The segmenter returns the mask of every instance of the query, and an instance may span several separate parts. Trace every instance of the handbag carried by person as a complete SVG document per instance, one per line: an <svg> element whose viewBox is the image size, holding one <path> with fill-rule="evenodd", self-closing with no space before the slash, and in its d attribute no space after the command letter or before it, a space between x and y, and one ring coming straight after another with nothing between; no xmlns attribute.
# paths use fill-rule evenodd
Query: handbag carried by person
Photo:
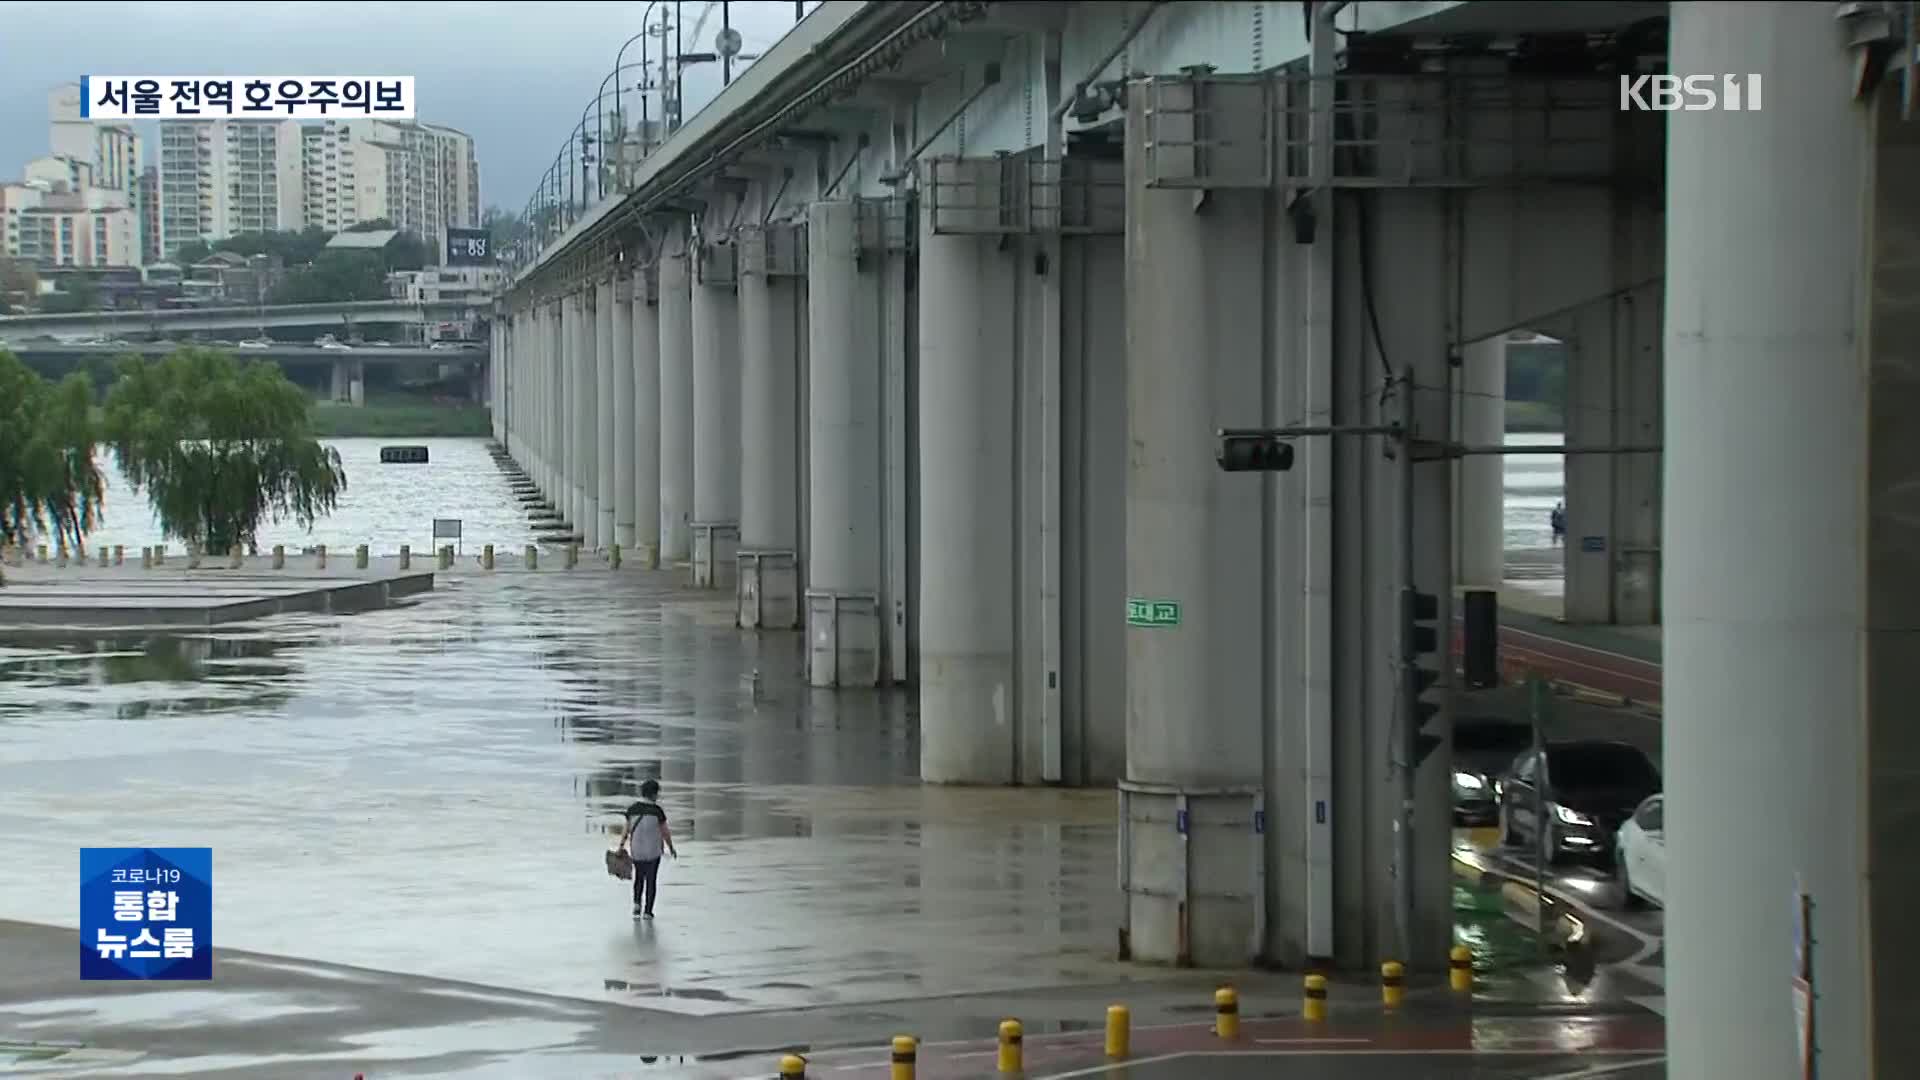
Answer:
<svg viewBox="0 0 1920 1080"><path fill-rule="evenodd" d="M605 851L605 861L608 874L622 880L631 880L634 872L633 864L630 856L621 846Z"/></svg>

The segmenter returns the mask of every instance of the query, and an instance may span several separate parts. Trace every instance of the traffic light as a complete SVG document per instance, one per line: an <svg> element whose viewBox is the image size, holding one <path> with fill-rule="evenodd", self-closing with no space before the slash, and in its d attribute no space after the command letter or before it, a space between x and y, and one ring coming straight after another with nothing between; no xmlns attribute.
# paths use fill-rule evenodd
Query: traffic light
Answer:
<svg viewBox="0 0 1920 1080"><path fill-rule="evenodd" d="M1420 659L1425 655L1438 653L1440 646L1438 597L1408 588L1402 590L1402 648L1405 684L1403 688L1406 704L1410 767L1417 768L1443 741L1440 737L1425 732L1426 724L1440 711L1440 705L1425 699L1421 696L1439 681L1439 671L1421 666Z"/></svg>
<svg viewBox="0 0 1920 1080"><path fill-rule="evenodd" d="M1250 471L1285 471L1291 469L1295 457L1292 443L1276 436L1258 435L1234 435L1221 437L1216 457L1217 463L1222 470L1231 472Z"/></svg>

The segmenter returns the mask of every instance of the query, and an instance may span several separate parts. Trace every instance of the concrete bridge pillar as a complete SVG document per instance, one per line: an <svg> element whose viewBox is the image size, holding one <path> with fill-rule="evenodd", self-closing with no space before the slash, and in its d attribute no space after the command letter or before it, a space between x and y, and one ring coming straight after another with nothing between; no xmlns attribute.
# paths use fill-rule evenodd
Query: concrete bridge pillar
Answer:
<svg viewBox="0 0 1920 1080"><path fill-rule="evenodd" d="M881 679L882 634L883 524L882 288L877 258L863 266L858 203L839 201L812 204L808 224L808 378L806 411L809 454L809 546L806 566L809 681L816 686L873 685Z"/></svg>
<svg viewBox="0 0 1920 1080"><path fill-rule="evenodd" d="M661 541L661 462L660 329L657 296L657 263L638 268L630 279L630 305L629 314L633 375L634 504L632 513L636 553L649 547L658 554ZM649 252L649 257L657 260L659 252Z"/></svg>
<svg viewBox="0 0 1920 1080"><path fill-rule="evenodd" d="M798 255L794 226L780 225L743 229L740 233L739 315L741 359L741 491L737 589L737 622L740 627L772 630L798 628L800 621L800 495L806 456L800 434L804 401L799 390L806 335L805 266L788 264L785 257Z"/></svg>
<svg viewBox="0 0 1920 1080"><path fill-rule="evenodd" d="M561 361L566 371L566 403L562 414L563 436L567 444L566 484L568 495L567 520L575 526L575 534L585 538L591 531L594 513L589 505L586 486L587 466L586 445L593 426L583 421L589 401L584 391L584 357L585 339L583 324L587 313L583 294L577 291L564 298L561 322Z"/></svg>
<svg viewBox="0 0 1920 1080"><path fill-rule="evenodd" d="M634 337L632 328L633 282L630 275L623 273L609 285L610 314L607 324L612 375L611 390L614 465L611 498L614 508L614 539L630 557L634 554L636 495L635 464L635 358L633 354Z"/></svg>
<svg viewBox="0 0 1920 1080"><path fill-rule="evenodd" d="M565 355L562 348L565 299L553 299L541 305L540 333L542 362L547 375L544 402L543 438L547 447L549 480L546 492L556 514L566 523L573 523L569 463L570 456L564 423L565 411L568 403Z"/></svg>
<svg viewBox="0 0 1920 1080"><path fill-rule="evenodd" d="M741 400L739 306L736 293L735 246L701 237L696 243L692 292L693 500L693 582L699 587L720 587L732 583L740 520Z"/></svg>
<svg viewBox="0 0 1920 1080"><path fill-rule="evenodd" d="M1900 118L1900 83L1891 75L1856 101L1856 62L1828 4L1673 4L1669 52L1672 71L1747 73L1766 87L1763 110L1667 112L1665 527L1665 773L1667 1041L1670 1075L1784 1080L1803 1075L1791 964L1804 952L1816 1001L1819 1076L1905 1076L1920 1053L1920 1028L1910 1022L1916 994L1898 958L1920 953L1912 911L1920 900L1920 866L1910 856L1920 742L1912 705L1920 676L1920 528L1910 492L1920 457L1912 419L1920 410L1914 341L1919 340L1920 124ZM1797 919L1798 893L1810 899L1810 933Z"/></svg>
<svg viewBox="0 0 1920 1080"><path fill-rule="evenodd" d="M1504 579L1504 548L1505 458L1485 455L1460 459L1454 466L1458 495L1455 518L1456 583L1467 588L1498 589ZM1455 403L1455 423L1460 441L1470 444L1502 445L1505 438L1505 335L1499 335L1464 346Z"/></svg>
<svg viewBox="0 0 1920 1080"><path fill-rule="evenodd" d="M610 405L602 391L598 358L600 304L596 284L582 286L581 295L582 308L579 327L581 391L580 408L575 420L581 425L582 456L583 466L581 479L585 504L584 519L579 529L586 550L600 549L605 543L600 492L600 477L604 463L601 457L601 439L603 430L599 422L599 412L603 405Z"/></svg>
<svg viewBox="0 0 1920 1080"><path fill-rule="evenodd" d="M613 293L614 283L610 275L601 279L594 287L595 313L594 317L595 409L596 418L595 488L597 504L597 547L606 548L614 542L618 469L615 453L617 440L614 429L616 388L614 372Z"/></svg>
<svg viewBox="0 0 1920 1080"><path fill-rule="evenodd" d="M1015 529L1009 524L1017 513L1015 435L1019 260L993 236L935 234L928 215L922 215L919 262L919 460L921 777L926 782L1010 785L1019 781L1016 747L1020 737L1020 688L1016 680Z"/></svg>
<svg viewBox="0 0 1920 1080"><path fill-rule="evenodd" d="M1250 888L1259 854L1252 819L1262 787L1262 599L1249 574L1260 565L1262 478L1222 474L1214 464L1214 428L1261 421L1262 373L1255 306L1233 311L1220 304L1242 251L1226 235L1260 226L1259 216L1244 214L1248 199L1217 193L1205 213L1197 213L1191 191L1145 188L1137 161L1129 161L1126 292L1128 397L1125 547L1127 591L1126 701L1127 757L1122 792L1125 931L1134 959L1238 967L1257 953L1257 905Z"/></svg>
<svg viewBox="0 0 1920 1080"><path fill-rule="evenodd" d="M660 486L660 523L662 563L683 562L691 558L694 478L694 417L691 255L684 223L664 241L666 249L658 263Z"/></svg>

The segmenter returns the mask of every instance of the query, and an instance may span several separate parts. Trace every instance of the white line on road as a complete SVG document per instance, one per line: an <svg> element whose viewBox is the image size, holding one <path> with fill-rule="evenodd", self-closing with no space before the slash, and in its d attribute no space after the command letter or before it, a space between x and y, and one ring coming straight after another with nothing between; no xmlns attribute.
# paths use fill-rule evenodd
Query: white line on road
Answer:
<svg viewBox="0 0 1920 1080"><path fill-rule="evenodd" d="M1591 1066L1572 1072L1537 1078L1537 1080L1597 1080L1604 1077L1617 1076L1625 1070L1663 1063L1666 1059L1664 1054L1632 1062L1610 1063Z"/></svg>

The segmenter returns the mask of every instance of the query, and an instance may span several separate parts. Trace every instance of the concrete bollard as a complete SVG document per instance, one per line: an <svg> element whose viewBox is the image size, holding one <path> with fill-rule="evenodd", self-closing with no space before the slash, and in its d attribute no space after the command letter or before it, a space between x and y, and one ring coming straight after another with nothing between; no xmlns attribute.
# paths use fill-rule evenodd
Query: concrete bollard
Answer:
<svg viewBox="0 0 1920 1080"><path fill-rule="evenodd" d="M325 569L327 565L327 545L321 544L315 547L316 563L317 567L321 569Z"/></svg>
<svg viewBox="0 0 1920 1080"><path fill-rule="evenodd" d="M368 567L370 554L368 545L362 544L356 546L355 553L355 569L365 569Z"/></svg>
<svg viewBox="0 0 1920 1080"><path fill-rule="evenodd" d="M539 554L537 546L533 544L526 545L524 554L525 566L527 570L538 570Z"/></svg>
<svg viewBox="0 0 1920 1080"><path fill-rule="evenodd" d="M648 543L643 546L643 567L649 570L659 570L659 546L654 543Z"/></svg>
<svg viewBox="0 0 1920 1080"><path fill-rule="evenodd" d="M235 545L229 549L229 568L234 569L241 569L244 565L245 552L243 548L237 545Z"/></svg>
<svg viewBox="0 0 1920 1080"><path fill-rule="evenodd" d="M918 1042L916 1038L910 1035L900 1035L893 1038L891 1046L891 1057L890 1080L915 1080Z"/></svg>
<svg viewBox="0 0 1920 1080"><path fill-rule="evenodd" d="M188 544L188 555L187 568L191 570L199 568L202 561L202 554L198 545L194 544Z"/></svg>
<svg viewBox="0 0 1920 1080"><path fill-rule="evenodd" d="M1462 944L1453 946L1449 954L1449 981L1450 989L1456 992L1470 992L1473 988L1473 973L1472 952L1469 946Z"/></svg>
<svg viewBox="0 0 1920 1080"><path fill-rule="evenodd" d="M613 543L609 549L609 559L610 567L615 570L620 569L622 561L622 551L619 543Z"/></svg>
<svg viewBox="0 0 1920 1080"><path fill-rule="evenodd" d="M482 557L482 568L490 571L495 569L495 552L493 544L487 544L483 546Z"/></svg>
<svg viewBox="0 0 1920 1080"><path fill-rule="evenodd" d="M1124 1059L1129 1055L1130 1043L1130 1011L1127 1006L1116 1004L1108 1007L1106 1015L1105 1054L1109 1059Z"/></svg>
<svg viewBox="0 0 1920 1080"><path fill-rule="evenodd" d="M285 568L285 546L277 544L272 549L272 569L277 570L281 570Z"/></svg>
<svg viewBox="0 0 1920 1080"><path fill-rule="evenodd" d="M1006 1019L999 1024L998 1035L997 1071L1003 1074L1023 1072L1023 1025L1016 1019Z"/></svg>
<svg viewBox="0 0 1920 1080"><path fill-rule="evenodd" d="M1381 966L1381 988L1383 1005L1389 1009L1399 1008L1403 1000L1404 990L1404 966L1396 961L1386 961Z"/></svg>
<svg viewBox="0 0 1920 1080"><path fill-rule="evenodd" d="M570 570L576 567L578 563L579 551L579 544L570 544L566 547L565 568Z"/></svg>
<svg viewBox="0 0 1920 1080"><path fill-rule="evenodd" d="M439 570L451 570L454 560L454 548L450 545L443 545L439 548L437 564Z"/></svg>
<svg viewBox="0 0 1920 1080"><path fill-rule="evenodd" d="M410 569L411 561L411 554L410 545L402 544L399 549L398 564L400 570L404 571Z"/></svg>
<svg viewBox="0 0 1920 1080"><path fill-rule="evenodd" d="M1304 995L1302 1013L1303 1019L1312 1022L1325 1021L1327 1013L1327 981L1325 976L1320 974L1308 974L1304 980Z"/></svg>
<svg viewBox="0 0 1920 1080"><path fill-rule="evenodd" d="M1216 1015L1215 1032L1222 1039L1237 1039L1239 1034L1239 1020L1237 991L1231 987L1221 987L1214 993L1214 1003Z"/></svg>
<svg viewBox="0 0 1920 1080"><path fill-rule="evenodd" d="M153 565L153 555L151 546L143 546L141 549L141 564L143 569L151 569Z"/></svg>
<svg viewBox="0 0 1920 1080"><path fill-rule="evenodd" d="M162 566L165 564L166 550L166 544L154 545L153 552L153 566Z"/></svg>
<svg viewBox="0 0 1920 1080"><path fill-rule="evenodd" d="M49 560L48 546L40 543L37 547L37 561L41 563L47 563Z"/></svg>
<svg viewBox="0 0 1920 1080"><path fill-rule="evenodd" d="M124 565L124 547L121 545L114 545L112 549L113 555L113 564L117 566Z"/></svg>
<svg viewBox="0 0 1920 1080"><path fill-rule="evenodd" d="M798 1055L789 1054L781 1057L778 1068L779 1080L805 1080L805 1059Z"/></svg>
<svg viewBox="0 0 1920 1080"><path fill-rule="evenodd" d="M110 566L110 554L108 549L103 545L98 551L98 565L103 568Z"/></svg>

